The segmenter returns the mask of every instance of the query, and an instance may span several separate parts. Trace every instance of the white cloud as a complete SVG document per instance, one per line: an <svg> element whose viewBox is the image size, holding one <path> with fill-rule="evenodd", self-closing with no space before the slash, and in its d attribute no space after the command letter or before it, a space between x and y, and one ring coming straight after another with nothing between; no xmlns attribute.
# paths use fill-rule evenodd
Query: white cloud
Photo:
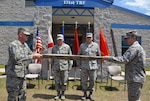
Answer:
<svg viewBox="0 0 150 101"><path fill-rule="evenodd" d="M134 1L128 0L124 0L124 3L127 5L132 6L139 7L143 9L150 10L150 0L132 0Z"/></svg>
<svg viewBox="0 0 150 101"><path fill-rule="evenodd" d="M148 12L145 13L145 14L150 16L150 11Z"/></svg>
<svg viewBox="0 0 150 101"><path fill-rule="evenodd" d="M150 15L150 0L123 0L122 2L127 6L129 6L136 10L138 9L142 9L140 10L147 12L144 14L149 15Z"/></svg>

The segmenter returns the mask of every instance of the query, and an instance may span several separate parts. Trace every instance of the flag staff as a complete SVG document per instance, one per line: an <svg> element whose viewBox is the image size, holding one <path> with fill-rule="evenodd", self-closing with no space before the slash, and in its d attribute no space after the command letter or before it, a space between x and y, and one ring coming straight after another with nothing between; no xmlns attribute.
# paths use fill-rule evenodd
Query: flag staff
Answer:
<svg viewBox="0 0 150 101"><path fill-rule="evenodd" d="M63 20L62 22L62 33L64 36L64 26L65 22Z"/></svg>
<svg viewBox="0 0 150 101"><path fill-rule="evenodd" d="M88 22L88 33L90 33L90 22Z"/></svg>
<svg viewBox="0 0 150 101"><path fill-rule="evenodd" d="M47 29L48 33L48 54L51 54L52 52L52 48L54 45L53 39L51 34L52 28L52 26L48 26L48 31ZM51 79L51 73L52 75L51 69L51 65L50 64L51 60L49 58L48 61L48 73L47 80Z"/></svg>
<svg viewBox="0 0 150 101"><path fill-rule="evenodd" d="M75 62L74 74L74 79L76 82L76 65L77 67L76 62L75 60L74 64ZM77 27L78 22L76 20L75 25L75 29L76 31ZM77 55L76 52L75 54ZM76 32L75 33L76 35ZM75 35L75 37L76 37L76 36Z"/></svg>
<svg viewBox="0 0 150 101"><path fill-rule="evenodd" d="M103 72L102 68L103 68L103 66L102 63L104 63L101 61L100 67L101 66L101 82L103 82L103 74L102 73ZM100 45L101 45L101 35L99 37L100 37L99 39L100 39L99 41L100 41ZM103 34L101 33L101 26L100 26L100 34ZM101 56L102 56L102 53L101 53ZM100 47L101 50L101 47ZM101 52L102 52L102 51Z"/></svg>
<svg viewBox="0 0 150 101"><path fill-rule="evenodd" d="M48 69L47 74L47 80L50 80L51 72L51 67L50 62L51 62L49 58L48 60L48 64L47 65ZM48 26L48 31L47 29L48 33L48 41L50 40L49 37L49 33L51 33L51 28L50 30L51 26ZM49 50L49 41L48 43L48 52L50 55L51 51L52 50Z"/></svg>
<svg viewBox="0 0 150 101"><path fill-rule="evenodd" d="M62 23L62 33L64 37L64 26L65 22L63 20ZM64 43L65 41L65 36L64 38Z"/></svg>
<svg viewBox="0 0 150 101"><path fill-rule="evenodd" d="M108 47L104 34L102 30L102 27L100 25L100 34L99 38L100 36L99 41L100 39L100 44L101 56L110 56L109 48ZM101 61L101 81L102 83L103 75L103 68L102 65L103 67L102 62L104 61Z"/></svg>
<svg viewBox="0 0 150 101"><path fill-rule="evenodd" d="M101 66L101 82L103 82L103 70L102 69L103 69L103 65L102 64L103 62L101 61L100 67ZM100 46L102 43L101 43L101 38L102 36L101 35L99 36L100 38L99 38L100 40L99 41L100 41ZM101 31L102 29L100 25L100 34L102 34ZM101 56L103 56L101 52ZM101 49L101 46L100 49ZM102 52L102 51L101 51Z"/></svg>

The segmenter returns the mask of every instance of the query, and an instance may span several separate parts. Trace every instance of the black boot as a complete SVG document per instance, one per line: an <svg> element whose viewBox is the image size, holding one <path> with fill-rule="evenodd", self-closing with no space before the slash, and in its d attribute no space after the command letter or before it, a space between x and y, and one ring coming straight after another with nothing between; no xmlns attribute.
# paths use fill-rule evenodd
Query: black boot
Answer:
<svg viewBox="0 0 150 101"><path fill-rule="evenodd" d="M87 98L87 93L85 91L84 94L81 98L81 100L86 100Z"/></svg>
<svg viewBox="0 0 150 101"><path fill-rule="evenodd" d="M91 100L89 101L94 101L94 99L92 95L93 92L90 92L88 98Z"/></svg>
<svg viewBox="0 0 150 101"><path fill-rule="evenodd" d="M60 97L60 91L57 91L57 95L53 98L56 100L58 100Z"/></svg>
<svg viewBox="0 0 150 101"><path fill-rule="evenodd" d="M64 96L65 91L62 91L61 98L61 100L65 100L65 94Z"/></svg>

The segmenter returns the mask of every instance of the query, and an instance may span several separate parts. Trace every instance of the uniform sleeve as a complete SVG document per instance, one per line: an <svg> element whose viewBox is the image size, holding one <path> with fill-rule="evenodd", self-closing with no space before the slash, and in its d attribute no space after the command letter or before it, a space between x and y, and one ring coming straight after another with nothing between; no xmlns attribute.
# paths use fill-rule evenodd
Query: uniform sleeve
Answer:
<svg viewBox="0 0 150 101"><path fill-rule="evenodd" d="M28 49L28 48L27 46L27 50L23 51L25 52L23 54L22 51L19 50L16 45L11 44L9 47L9 53L12 58L16 61L18 61L24 59L32 59L32 51Z"/></svg>
<svg viewBox="0 0 150 101"><path fill-rule="evenodd" d="M26 45L28 49L28 56L26 56L30 59L32 59L32 55L33 53L30 48L29 48L27 44Z"/></svg>
<svg viewBox="0 0 150 101"><path fill-rule="evenodd" d="M73 62L73 60L69 60L69 68L72 68ZM69 49L69 55L72 55L72 52L70 46Z"/></svg>
<svg viewBox="0 0 150 101"><path fill-rule="evenodd" d="M51 67L53 68L54 63L54 59L52 57L51 62ZM55 45L52 49L52 54L54 54L54 51Z"/></svg>
<svg viewBox="0 0 150 101"><path fill-rule="evenodd" d="M98 44L96 44L97 46L97 51L96 55L99 56L100 56L100 49Z"/></svg>
<svg viewBox="0 0 150 101"><path fill-rule="evenodd" d="M113 57L109 59L109 61L117 63L124 63L125 64L130 61L137 55L137 51L136 48L130 48L122 55L124 56Z"/></svg>
<svg viewBox="0 0 150 101"><path fill-rule="evenodd" d="M97 56L100 56L100 49L98 43L97 45L97 54L96 52ZM101 62L101 60L97 60L98 64L102 63Z"/></svg>
<svg viewBox="0 0 150 101"><path fill-rule="evenodd" d="M76 60L77 66L79 66L80 68L81 64L81 60ZM82 55L82 53L81 44L78 52L78 55Z"/></svg>

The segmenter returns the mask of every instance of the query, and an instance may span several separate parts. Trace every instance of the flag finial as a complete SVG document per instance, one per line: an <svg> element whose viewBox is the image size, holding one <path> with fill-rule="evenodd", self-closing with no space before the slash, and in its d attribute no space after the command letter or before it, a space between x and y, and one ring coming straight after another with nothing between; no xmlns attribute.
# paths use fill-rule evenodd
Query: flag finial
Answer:
<svg viewBox="0 0 150 101"><path fill-rule="evenodd" d="M63 21L62 21L62 25L63 27L65 22Z"/></svg>
<svg viewBox="0 0 150 101"><path fill-rule="evenodd" d="M77 28L77 26L78 22L76 20L75 24L75 28Z"/></svg>

